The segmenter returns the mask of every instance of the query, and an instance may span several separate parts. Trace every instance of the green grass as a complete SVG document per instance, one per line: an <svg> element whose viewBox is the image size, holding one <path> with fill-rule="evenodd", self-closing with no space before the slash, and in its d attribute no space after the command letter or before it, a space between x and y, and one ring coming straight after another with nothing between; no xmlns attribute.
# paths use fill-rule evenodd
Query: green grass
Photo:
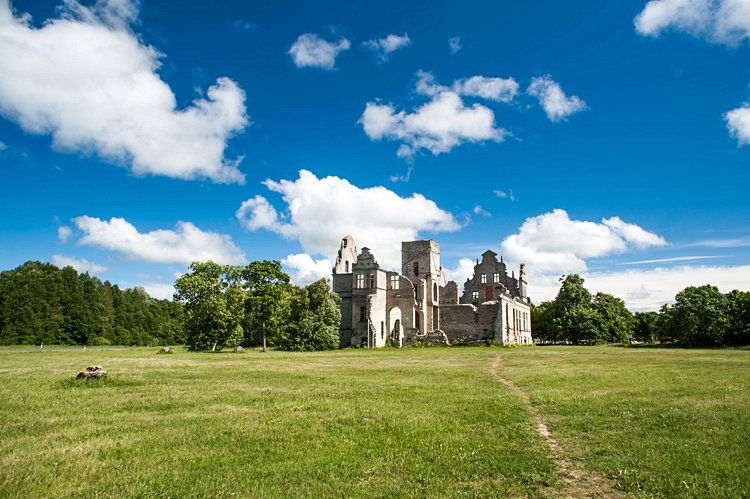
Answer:
<svg viewBox="0 0 750 499"><path fill-rule="evenodd" d="M503 372L528 394L547 420L549 428L574 461L609 478L617 488L633 495L648 496L747 497L750 493L750 353L746 350L698 350L603 347L539 347L531 349L515 350L504 356Z"/></svg>
<svg viewBox="0 0 750 499"><path fill-rule="evenodd" d="M173 355L156 355L157 350L0 352L0 497L123 496L560 496L565 485L545 440L536 433L536 411L577 467L602 474L618 490L638 496L747 496L750 492L750 351L722 350L662 350L603 347L538 347L530 348L433 348L371 351L353 350L319 353L258 352L210 354L178 351ZM98 363L108 371L108 378L93 382L72 381L77 371ZM506 378L528 394L536 410L531 412L518 394L495 378Z"/></svg>

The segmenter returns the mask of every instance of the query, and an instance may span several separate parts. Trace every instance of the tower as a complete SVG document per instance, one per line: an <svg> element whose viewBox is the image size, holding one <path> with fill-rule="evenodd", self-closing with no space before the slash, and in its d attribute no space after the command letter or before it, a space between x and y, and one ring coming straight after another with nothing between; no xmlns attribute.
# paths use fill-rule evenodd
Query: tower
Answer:
<svg viewBox="0 0 750 499"><path fill-rule="evenodd" d="M440 263L440 249L438 244L431 240L422 240L420 241L402 242L402 275L410 280L415 289L418 323L416 327L421 335L440 328L439 307L439 288L445 284Z"/></svg>

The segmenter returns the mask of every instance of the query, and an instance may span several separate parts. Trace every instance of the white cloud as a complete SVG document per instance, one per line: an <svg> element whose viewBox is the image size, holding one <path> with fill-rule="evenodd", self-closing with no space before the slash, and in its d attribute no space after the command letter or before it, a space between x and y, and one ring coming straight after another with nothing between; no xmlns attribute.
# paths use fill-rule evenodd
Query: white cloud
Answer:
<svg viewBox="0 0 750 499"><path fill-rule="evenodd" d="M63 268L69 266L81 273L88 273L94 275L100 274L106 271L107 267L97 264L86 259L77 259L61 255L53 255L53 264L58 267Z"/></svg>
<svg viewBox="0 0 750 499"><path fill-rule="evenodd" d="M315 260L309 255L304 253L289 255L281 261L285 271L290 274L292 282L295 284L304 286L321 279L330 279L333 265L329 259L325 258L319 260Z"/></svg>
<svg viewBox="0 0 750 499"><path fill-rule="evenodd" d="M453 281L457 283L458 287L459 295L463 292L463 288L465 281L473 276L474 272L475 261L469 258L461 258L458 262L457 267L454 269L443 268L446 280L447 281Z"/></svg>
<svg viewBox="0 0 750 499"><path fill-rule="evenodd" d="M413 172L413 166L410 165L407 169L405 173L401 175L393 175L389 176L389 180L394 183L399 182L409 182L411 178L411 176Z"/></svg>
<svg viewBox="0 0 750 499"><path fill-rule="evenodd" d="M341 52L350 49L350 41L344 37L334 44L319 37L316 34L308 33L299 36L288 52L291 56L296 67L312 67L330 70L334 69L336 56Z"/></svg>
<svg viewBox="0 0 750 499"><path fill-rule="evenodd" d="M241 221L243 226L247 229L253 231L263 228L274 227L278 227L277 231L287 236L292 234L284 233L286 226L278 224L278 214L273 206L269 203L267 199L260 195L258 195L243 202L236 213L237 218Z"/></svg>
<svg viewBox="0 0 750 499"><path fill-rule="evenodd" d="M402 241L416 240L421 232L441 232L458 230L460 226L451 214L441 209L432 201L418 193L405 198L382 186L363 188L353 185L345 179L331 176L319 179L310 171L300 170L298 180L285 180L275 181L268 179L263 183L268 189L281 195L286 207L283 220L265 198L257 196L243 203L236 215L241 224L249 230L265 229L279 234L287 238L299 240L305 252L311 255L321 255L331 258L336 254L342 237L351 233L359 247L367 246L372 249L380 264L389 269L400 268L400 245Z"/></svg>
<svg viewBox="0 0 750 499"><path fill-rule="evenodd" d="M609 228L612 232L631 245L638 249L644 249L650 247L666 245L666 241L661 236L651 233L636 225L624 222L620 218L615 216L608 219L603 219L602 223Z"/></svg>
<svg viewBox="0 0 750 499"><path fill-rule="evenodd" d="M475 205L473 209L473 213L476 215L480 215L482 216L489 217L492 215L487 211L480 205Z"/></svg>
<svg viewBox="0 0 750 499"><path fill-rule="evenodd" d="M583 100L576 96L568 97L562 90L559 84L552 79L549 75L538 77L534 77L526 91L527 94L537 98L542 106L547 116L551 121L555 122L564 120L571 115L577 112L587 109L587 106Z"/></svg>
<svg viewBox="0 0 750 499"><path fill-rule="evenodd" d="M146 282L141 285L151 297L158 299L173 299L174 294L175 290L173 284L156 283Z"/></svg>
<svg viewBox="0 0 750 499"><path fill-rule="evenodd" d="M641 311L658 310L662 304L674 302L675 295L686 287L707 284L716 285L724 294L734 289L750 290L750 266L678 266L669 268L637 269L620 272L601 272L581 274L585 281L584 286L593 293L605 292L623 299L627 307L632 311ZM529 295L535 304L554 299L560 287L559 276L540 276L530 273L528 280Z"/></svg>
<svg viewBox="0 0 750 499"><path fill-rule="evenodd" d="M458 80L453 84L453 88L456 93L466 96L477 97L499 102L511 103L518 93L519 85L514 78L509 78L506 79L494 77L474 76L469 78Z"/></svg>
<svg viewBox="0 0 750 499"><path fill-rule="evenodd" d="M692 247L726 248L733 248L750 247L750 237L738 237L740 238L718 239L712 239L699 241L686 245Z"/></svg>
<svg viewBox="0 0 750 499"><path fill-rule="evenodd" d="M511 201L511 202L515 202L517 200L513 193L512 189L507 192L500 190L495 190L493 191L496 196L501 199L507 199Z"/></svg>
<svg viewBox="0 0 750 499"><path fill-rule="evenodd" d="M746 38L750 38L750 3L746 0L653 0L648 2L644 8L634 20L637 31L643 35L650 36L658 36L664 31L671 28L680 31L717 43L729 45L736 45L740 43Z"/></svg>
<svg viewBox="0 0 750 499"><path fill-rule="evenodd" d="M83 237L79 240L79 244L90 245L122 253L132 260L160 263L175 263L188 264L194 261L213 261L220 264L241 264L245 262L245 256L229 236L213 232L204 232L190 222L178 222L175 230L157 230L141 234L132 224L121 218L112 218L108 221L88 216L81 216L72 220L77 228L84 233Z"/></svg>
<svg viewBox="0 0 750 499"><path fill-rule="evenodd" d="M409 46L412 43L407 33L402 36L392 34L386 35L386 37L363 42L363 45L373 51L381 61L387 61L389 54L396 50Z"/></svg>
<svg viewBox="0 0 750 499"><path fill-rule="evenodd" d="M725 258L727 255L706 255L702 256L701 255L697 256L686 256L665 258L657 259L645 260L630 262L624 262L619 265L638 265L656 263L665 263L678 262L693 261L709 259Z"/></svg>
<svg viewBox="0 0 750 499"><path fill-rule="evenodd" d="M455 80L450 87L442 85L437 83L433 74L427 71L419 70L416 74L418 78L416 85L417 92L422 95L435 96L441 93L451 91L462 96L477 97L493 101L507 103L512 102L518 93L519 85L514 78L485 77L480 75Z"/></svg>
<svg viewBox="0 0 750 499"><path fill-rule="evenodd" d="M461 38L457 36L456 37L452 37L448 39L449 50L450 54L454 54L459 52L462 49Z"/></svg>
<svg viewBox="0 0 750 499"><path fill-rule="evenodd" d="M162 55L154 48L146 45L128 27L137 16L137 2L126 0L100 0L89 8L71 0L64 3L60 17L47 21L39 28L31 27L28 16L14 16L8 1L0 1L0 114L16 122L26 131L37 134L51 134L56 149L98 154L111 161L127 164L136 175L154 174L184 179L207 178L217 182L244 182L244 176L237 167L241 159L228 159L224 156L227 140L247 126L244 91L232 80L222 77L208 89L206 98L196 99L188 108L178 109L174 93L157 73Z"/></svg>
<svg viewBox="0 0 750 499"><path fill-rule="evenodd" d="M57 231L58 235L58 239L60 243L66 244L73 232L71 228L67 226L60 226Z"/></svg>
<svg viewBox="0 0 750 499"><path fill-rule="evenodd" d="M747 105L733 110L726 113L724 117L731 135L737 139L740 145L746 145L750 144L750 106Z"/></svg>
<svg viewBox="0 0 750 499"><path fill-rule="evenodd" d="M623 252L634 247L640 249L652 246L666 246L664 239L635 225L626 223L616 217L605 219L601 223L571 220L564 210L556 209L551 212L527 219L520 228L518 233L507 237L502 244L502 253L515 262L525 262L537 272L555 272L559 273L582 272L587 268L585 259Z"/></svg>
<svg viewBox="0 0 750 499"><path fill-rule="evenodd" d="M0 151L3 151L7 149L9 147L4 142L0 141Z"/></svg>
<svg viewBox="0 0 750 499"><path fill-rule="evenodd" d="M411 157L421 149L426 149L434 155L445 153L466 142L503 141L508 132L504 129L495 127L494 114L490 108L476 103L470 107L466 107L458 93L435 83L434 79L430 73L418 71L417 93L431 97L431 101L418 108L412 113L398 111L391 105L369 102L359 121L368 137L372 140L388 139L403 142L398 151L399 157Z"/></svg>

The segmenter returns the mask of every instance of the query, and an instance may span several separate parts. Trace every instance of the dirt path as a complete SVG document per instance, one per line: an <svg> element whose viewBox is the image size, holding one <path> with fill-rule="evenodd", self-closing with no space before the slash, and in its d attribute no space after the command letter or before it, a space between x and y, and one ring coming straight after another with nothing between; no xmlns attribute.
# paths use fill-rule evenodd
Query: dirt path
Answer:
<svg viewBox="0 0 750 499"><path fill-rule="evenodd" d="M554 437L550 432L542 413L531 401L529 395L511 381L502 376L502 356L498 353L491 367L491 374L494 379L509 388L519 396L528 412L532 415L537 433L545 440L552 454L554 463L562 479L562 487L546 490L551 496L571 498L590 497L621 497L624 495L615 489L607 479L595 472L580 468L567 457L565 449Z"/></svg>

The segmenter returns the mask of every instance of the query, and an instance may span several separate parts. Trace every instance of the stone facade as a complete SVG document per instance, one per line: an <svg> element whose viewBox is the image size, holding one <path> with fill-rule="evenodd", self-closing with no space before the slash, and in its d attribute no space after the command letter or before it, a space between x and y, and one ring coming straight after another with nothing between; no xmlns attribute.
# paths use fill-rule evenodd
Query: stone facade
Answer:
<svg viewBox="0 0 750 499"><path fill-rule="evenodd" d="M513 273L509 278L504 262L492 251L485 252L475 266L473 278L467 280L460 298L457 284L452 281L446 283L440 260L439 244L431 240L402 242L402 264L400 273L383 270L366 246L358 254L353 237L347 236L342 240L333 271L332 288L341 298L341 312L340 347L365 346L372 348L385 346L388 340L399 346L423 342L434 342L435 338L443 338L448 342L483 342L490 339L502 345L532 343L529 300L527 296L524 266L520 266L518 278Z"/></svg>

